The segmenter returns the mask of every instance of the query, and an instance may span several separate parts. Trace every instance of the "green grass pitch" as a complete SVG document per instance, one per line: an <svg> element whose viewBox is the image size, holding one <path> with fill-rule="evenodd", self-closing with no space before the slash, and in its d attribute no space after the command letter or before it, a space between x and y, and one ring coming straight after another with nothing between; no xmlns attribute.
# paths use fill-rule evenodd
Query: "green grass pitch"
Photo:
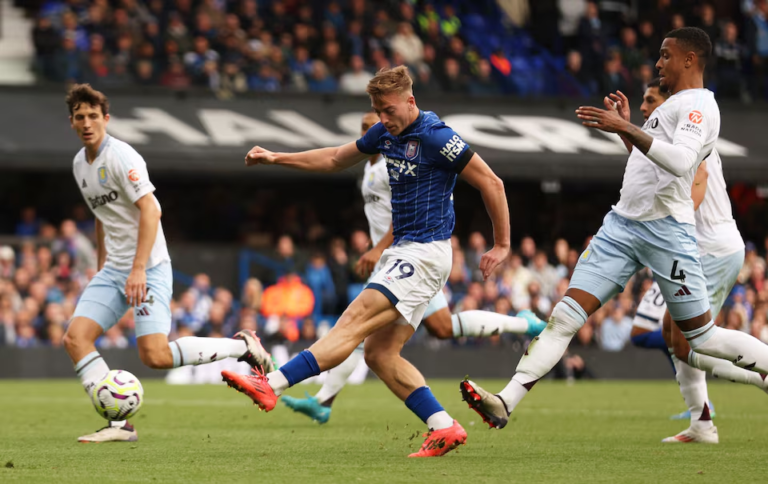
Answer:
<svg viewBox="0 0 768 484"><path fill-rule="evenodd" d="M345 389L336 401L330 423L320 426L280 405L269 415L256 410L248 399L223 386L169 386L159 381L144 380L146 403L133 422L139 433L138 443L78 444L75 438L104 426L77 381L0 381L0 482L100 482L322 483L331 482L418 482L625 483L689 483L766 482L764 463L768 441L767 395L754 388L720 382L710 384L710 397L715 403L721 443L717 446L660 444L661 439L683 429L688 423L667 419L685 407L674 381L638 382L539 383L514 414L505 430L488 430L460 399L457 381L431 381L436 396L469 432L468 444L440 459L409 459L405 456L419 447L425 427L379 381ZM489 389L501 389L505 381L479 381ZM289 391L298 396L315 386L300 386Z"/></svg>

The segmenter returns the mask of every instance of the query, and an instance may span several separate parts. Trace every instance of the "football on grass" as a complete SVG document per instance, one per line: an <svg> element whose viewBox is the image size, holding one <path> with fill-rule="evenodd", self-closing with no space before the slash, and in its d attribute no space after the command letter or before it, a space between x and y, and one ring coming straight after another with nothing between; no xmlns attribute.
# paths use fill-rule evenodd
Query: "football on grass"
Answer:
<svg viewBox="0 0 768 484"><path fill-rule="evenodd" d="M120 421L133 417L139 410L143 402L143 388L137 377L124 370L111 370L93 388L91 392L91 398L96 411L104 418L110 421Z"/></svg>

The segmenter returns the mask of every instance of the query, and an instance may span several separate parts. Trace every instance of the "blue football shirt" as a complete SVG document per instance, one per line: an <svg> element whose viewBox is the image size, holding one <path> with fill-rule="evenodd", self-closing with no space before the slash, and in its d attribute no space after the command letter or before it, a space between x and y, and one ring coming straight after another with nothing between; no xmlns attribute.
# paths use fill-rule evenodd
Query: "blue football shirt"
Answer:
<svg viewBox="0 0 768 484"><path fill-rule="evenodd" d="M356 144L359 151L366 154L380 153L386 160L392 194L392 208L394 243L404 240L426 243L450 238L455 224L452 196L457 176L465 167L473 155L472 151L455 131L444 124L434 112L420 111L418 118L398 136L392 136L380 122L374 125Z"/></svg>

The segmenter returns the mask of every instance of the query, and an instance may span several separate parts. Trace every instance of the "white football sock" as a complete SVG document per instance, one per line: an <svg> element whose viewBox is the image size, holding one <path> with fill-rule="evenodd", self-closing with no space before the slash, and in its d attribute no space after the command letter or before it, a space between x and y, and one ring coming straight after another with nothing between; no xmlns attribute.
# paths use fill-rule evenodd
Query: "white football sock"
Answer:
<svg viewBox="0 0 768 484"><path fill-rule="evenodd" d="M489 336L500 333L515 333L520 334L525 333L528 329L528 321L522 318L509 316L489 311L471 310L452 315L452 324L454 337L470 337Z"/></svg>
<svg viewBox="0 0 768 484"><path fill-rule="evenodd" d="M426 423L429 429L436 430L447 428L453 426L453 420L447 412L443 410L436 413L427 418Z"/></svg>
<svg viewBox="0 0 768 484"><path fill-rule="evenodd" d="M682 332L695 352L730 361L738 367L763 373L768 373L768 346L757 339L740 331L724 329L716 326L711 320L707 325L692 331Z"/></svg>
<svg viewBox="0 0 768 484"><path fill-rule="evenodd" d="M106 375L110 370L103 358L97 351L93 351L84 357L74 365L75 371L80 378L85 391L90 395L92 387Z"/></svg>
<svg viewBox="0 0 768 484"><path fill-rule="evenodd" d="M709 372L714 378L725 379L735 383L750 384L763 389L764 385L764 381L759 373L751 371L735 366L732 362L722 359L691 351L688 358L688 362L690 366Z"/></svg>
<svg viewBox="0 0 768 484"><path fill-rule="evenodd" d="M706 381L706 373L700 369L694 368L673 356L673 361L676 371L676 378L679 385L680 391L691 413L691 426L701 430L711 427L713 425L708 412L704 415L704 407L708 405L708 395ZM704 420L700 419L704 416Z"/></svg>
<svg viewBox="0 0 768 484"><path fill-rule="evenodd" d="M339 393L346 384L349 377L354 371L358 365L364 358L364 353L362 348L358 347L352 353L346 360L336 367L330 370L322 387L315 396L319 403L323 404Z"/></svg>
<svg viewBox="0 0 768 484"><path fill-rule="evenodd" d="M566 296L555 306L546 329L530 343L519 363L513 379L499 395L504 401L509 412L513 411L516 406L539 379L545 376L561 359L574 335L585 323L588 317L586 313L576 301Z"/></svg>
<svg viewBox="0 0 768 484"><path fill-rule="evenodd" d="M283 373L279 369L267 374L268 383L276 395L280 396L290 385L287 379Z"/></svg>
<svg viewBox="0 0 768 484"><path fill-rule="evenodd" d="M169 343L170 348L173 356L173 369L181 366L206 364L214 361L218 361L229 357L238 358L247 353L247 347L244 340L225 338L183 337Z"/></svg>
<svg viewBox="0 0 768 484"><path fill-rule="evenodd" d="M521 383L517 381L513 377L505 388L497 394L503 401L508 411L511 412L516 406L528 393L528 389Z"/></svg>

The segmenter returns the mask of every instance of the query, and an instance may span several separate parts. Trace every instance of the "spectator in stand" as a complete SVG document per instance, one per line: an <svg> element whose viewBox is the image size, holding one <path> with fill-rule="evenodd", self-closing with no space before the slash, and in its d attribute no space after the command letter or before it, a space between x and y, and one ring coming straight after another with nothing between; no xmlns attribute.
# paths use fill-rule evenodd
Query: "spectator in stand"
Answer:
<svg viewBox="0 0 768 484"><path fill-rule="evenodd" d="M764 98L768 97L768 0L755 0L755 6L751 18L751 22L748 22L747 36L747 46L752 55L752 62L755 71L755 75L752 84L753 95L757 98Z"/></svg>
<svg viewBox="0 0 768 484"><path fill-rule="evenodd" d="M263 290L263 285L257 278L249 278L246 282L243 288L241 300L242 307L255 311L259 311L261 306L261 302Z"/></svg>
<svg viewBox="0 0 768 484"><path fill-rule="evenodd" d="M582 87L586 89L586 94L596 93L597 89L597 83L592 75L586 70L582 68L582 56L578 51L574 50L568 53L566 60L566 72L570 74ZM565 90L568 95L576 96L580 96L584 93L579 90L571 89L569 84L567 84L561 89Z"/></svg>
<svg viewBox="0 0 768 484"><path fill-rule="evenodd" d="M587 4L584 16L580 21L578 30L579 48L582 57L585 61L585 68L589 71L593 72L597 71L602 62L605 55L606 44L603 30L603 26L599 16L598 5L590 0Z"/></svg>
<svg viewBox="0 0 768 484"><path fill-rule="evenodd" d="M612 51L604 63L604 68L601 86L601 92L617 92L615 91L629 92L627 81L626 72L622 63L621 56L618 51Z"/></svg>
<svg viewBox="0 0 768 484"><path fill-rule="evenodd" d="M454 7L450 4L446 4L443 8L442 18L440 22L441 31L444 36L448 38L452 37L458 34L461 28L461 22L456 15Z"/></svg>
<svg viewBox="0 0 768 484"><path fill-rule="evenodd" d="M350 62L352 70L341 76L339 85L342 92L350 94L365 94L368 82L374 75L365 70L364 62L361 56L356 55L352 57Z"/></svg>
<svg viewBox="0 0 768 484"><path fill-rule="evenodd" d="M78 230L77 226L73 220L67 219L62 222L60 228L60 238L55 241L52 248L53 252L67 251L75 263L74 268L80 272L85 272L86 269L95 269L97 265L97 256L95 248L89 239Z"/></svg>
<svg viewBox="0 0 768 484"><path fill-rule="evenodd" d="M195 291L190 289L184 292L176 308L173 312L173 320L179 337L186 336L193 336L200 331L205 323L195 311L196 299L197 295Z"/></svg>
<svg viewBox="0 0 768 484"><path fill-rule="evenodd" d="M611 312L610 317L605 318L600 327L600 345L602 350L615 352L621 351L629 340L632 327L632 319L626 316L624 309L619 305L614 303L614 308Z"/></svg>
<svg viewBox="0 0 768 484"><path fill-rule="evenodd" d="M15 234L18 236L37 236L40 229L41 221L38 219L36 210L32 207L24 207L20 214L20 221L16 224Z"/></svg>
<svg viewBox="0 0 768 484"><path fill-rule="evenodd" d="M620 52L623 65L631 72L633 73L637 71L646 59L644 57L642 52L638 49L637 42L637 35L635 30L630 27L626 27L621 30L621 43Z"/></svg>
<svg viewBox="0 0 768 484"><path fill-rule="evenodd" d="M311 92L322 93L328 93L336 91L337 85L336 81L329 73L327 67L323 61L316 60L312 62L312 72L311 76L308 80L308 87Z"/></svg>
<svg viewBox="0 0 768 484"><path fill-rule="evenodd" d="M640 22L638 29L637 47L642 52L644 59L652 59L657 58L659 49L661 45L661 39L656 28L651 20L646 19Z"/></svg>
<svg viewBox="0 0 768 484"><path fill-rule="evenodd" d="M447 57L444 62L444 67L442 87L446 93L462 94L468 92L469 87L466 79L462 72L459 61L452 57Z"/></svg>
<svg viewBox="0 0 768 484"><path fill-rule="evenodd" d="M150 86L155 85L158 81L154 64L150 61L146 60L141 60L136 63L135 72L135 77L136 81L139 86Z"/></svg>
<svg viewBox="0 0 768 484"><path fill-rule="evenodd" d="M406 22L401 22L398 26L397 34L392 37L391 44L392 50L400 54L405 62L405 64L412 65L417 65L423 60L424 54L424 47L420 38L414 33L413 26Z"/></svg>
<svg viewBox="0 0 768 484"><path fill-rule="evenodd" d="M184 70L184 66L179 60L172 60L168 68L161 77L160 81L161 85L179 90L189 87L190 83L190 79Z"/></svg>
<svg viewBox="0 0 768 484"><path fill-rule="evenodd" d="M725 24L722 38L715 43L714 50L714 55L715 59L714 68L716 73L717 95L722 98L741 98L745 92L745 88L742 73L742 62L746 55L746 50L738 39L738 30L735 22L729 22Z"/></svg>
<svg viewBox="0 0 768 484"><path fill-rule="evenodd" d="M15 253L12 247L5 245L0 247L0 280L7 279L12 279L14 275L15 271Z"/></svg>
<svg viewBox="0 0 768 484"><path fill-rule="evenodd" d="M697 27L703 30L709 36L713 43L716 39L720 38L720 29L717 23L714 7L709 3L704 3L699 10L700 21Z"/></svg>
<svg viewBox="0 0 768 484"><path fill-rule="evenodd" d="M542 292L546 295L550 295L552 294L559 279L557 271L553 266L549 264L546 252L542 250L538 250L528 268L531 272L533 279L540 284Z"/></svg>
<svg viewBox="0 0 768 484"><path fill-rule="evenodd" d="M223 67L223 70L220 81L220 85L219 96L226 98L232 97L234 94L244 92L248 90L248 81L246 76L240 69L239 65L234 62L226 62Z"/></svg>
<svg viewBox="0 0 768 484"><path fill-rule="evenodd" d="M274 69L268 64L262 64L259 69L258 74L251 76L248 81L248 85L249 89L254 91L273 92L279 91L281 87L279 79Z"/></svg>
<svg viewBox="0 0 768 484"><path fill-rule="evenodd" d="M336 292L331 271L326 261L325 257L322 253L316 252L310 259L305 276L308 287L312 290L315 302L312 317L318 320L324 315L332 314L336 306Z"/></svg>
<svg viewBox="0 0 768 484"><path fill-rule="evenodd" d="M51 20L47 17L38 17L37 23L32 32L33 41L35 49L35 68L44 78L52 79L56 77L56 73L53 69L55 54L61 43L61 37L58 31L52 25Z"/></svg>
<svg viewBox="0 0 768 484"><path fill-rule="evenodd" d="M501 94L500 88L497 82L492 77L492 69L489 61L485 59L481 59L478 63L478 73L476 77L471 79L469 85L469 93L475 96L492 96Z"/></svg>

